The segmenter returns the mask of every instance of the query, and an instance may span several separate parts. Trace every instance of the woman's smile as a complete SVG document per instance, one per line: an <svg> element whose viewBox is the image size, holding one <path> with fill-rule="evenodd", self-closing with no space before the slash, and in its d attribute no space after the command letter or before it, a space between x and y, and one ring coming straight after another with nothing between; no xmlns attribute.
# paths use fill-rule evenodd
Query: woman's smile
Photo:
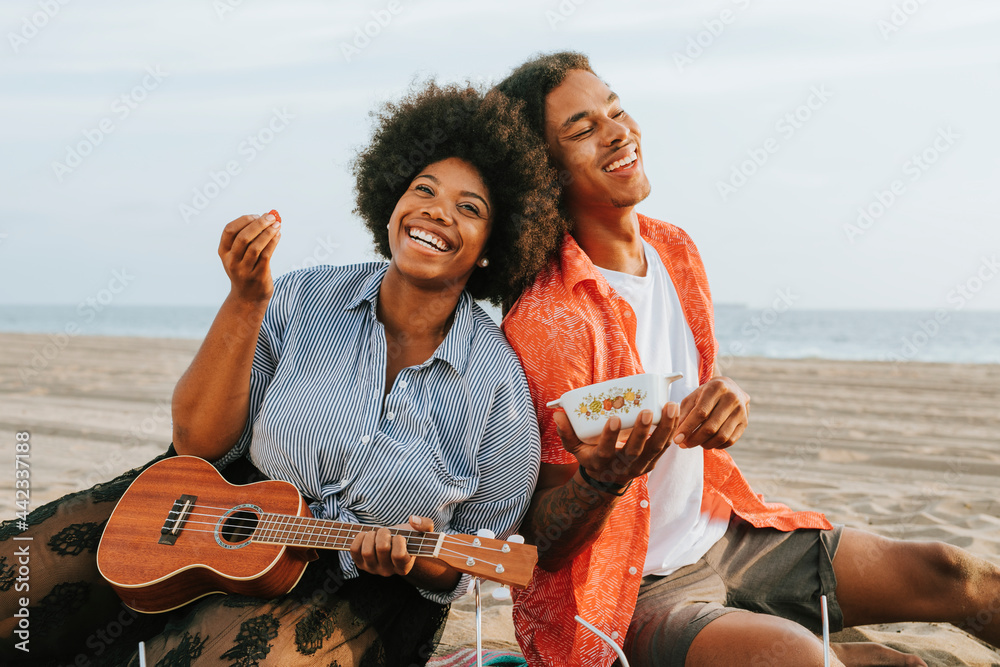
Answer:
<svg viewBox="0 0 1000 667"><path fill-rule="evenodd" d="M460 158L452 157L427 165L412 181L398 201L390 219L389 234L392 262L398 271L412 280L427 284L464 285L484 254L492 226L491 208L488 191L478 170L470 163Z"/></svg>
<svg viewBox="0 0 1000 667"><path fill-rule="evenodd" d="M451 250L452 246L446 239L424 227L414 225L409 227L407 232L408 236L415 244L419 248L425 248L435 253L444 253Z"/></svg>

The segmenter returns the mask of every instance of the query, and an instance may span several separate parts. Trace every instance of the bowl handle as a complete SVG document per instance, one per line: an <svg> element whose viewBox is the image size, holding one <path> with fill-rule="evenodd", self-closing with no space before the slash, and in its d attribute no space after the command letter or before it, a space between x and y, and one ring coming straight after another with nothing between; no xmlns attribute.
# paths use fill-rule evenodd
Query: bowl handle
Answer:
<svg viewBox="0 0 1000 667"><path fill-rule="evenodd" d="M561 398L553 401L548 402L546 405L547 408L552 408L561 407Z"/></svg>
<svg viewBox="0 0 1000 667"><path fill-rule="evenodd" d="M663 394L665 401L669 399L669 387L671 383L679 379L683 378L683 374L676 374L669 376L664 376L662 380L663 383L662 386L664 394Z"/></svg>

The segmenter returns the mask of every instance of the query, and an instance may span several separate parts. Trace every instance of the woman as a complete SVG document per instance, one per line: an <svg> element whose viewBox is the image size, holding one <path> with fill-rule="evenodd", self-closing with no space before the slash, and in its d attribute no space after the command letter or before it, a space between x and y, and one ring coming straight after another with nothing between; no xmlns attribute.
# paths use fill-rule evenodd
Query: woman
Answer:
<svg viewBox="0 0 1000 667"><path fill-rule="evenodd" d="M485 527L502 536L510 533L525 509L537 475L538 437L522 371L499 331L472 299L511 300L532 280L561 234L553 177L515 112L503 98L432 84L380 113L372 144L356 159L357 209L389 262L305 269L270 280L269 261L280 239L280 222L270 216L243 216L225 226L219 252L233 286L193 362L176 387L173 403L174 448L215 462L232 482L244 483L263 476L291 481L309 501L314 516L371 525L470 533ZM120 605L97 575L93 557L102 524L137 470L113 482L38 509L29 520L37 561L48 580L32 583L33 663L46 639L62 648L59 658L99 664L135 663L135 638L146 638L147 664L424 664L441 632L449 602L466 590L468 580L439 560L408 556L404 540L383 529L361 533L348 552L324 552L290 593L274 600L212 595L169 614L139 616ZM87 543L62 553L37 547L66 542L65 533L86 526ZM18 532L9 522L0 532L0 553L13 562L12 536ZM16 610L13 592L4 592L0 612L6 620ZM8 638L14 627L0 626L0 634Z"/></svg>

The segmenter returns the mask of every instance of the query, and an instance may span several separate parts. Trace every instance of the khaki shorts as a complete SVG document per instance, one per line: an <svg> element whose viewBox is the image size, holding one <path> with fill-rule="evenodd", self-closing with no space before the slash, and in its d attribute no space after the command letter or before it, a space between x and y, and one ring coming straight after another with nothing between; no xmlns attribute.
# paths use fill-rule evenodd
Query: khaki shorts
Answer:
<svg viewBox="0 0 1000 667"><path fill-rule="evenodd" d="M730 612L748 611L778 616L797 622L815 633L821 633L820 595L827 595L830 632L842 630L843 615L836 597L836 581L832 562L843 531L843 525L828 531L811 529L784 532L771 528L758 529L734 515L726 533L701 560L666 577L648 576L643 579L636 608L625 642L625 652L634 667L683 667L687 653L696 635L710 622Z"/></svg>

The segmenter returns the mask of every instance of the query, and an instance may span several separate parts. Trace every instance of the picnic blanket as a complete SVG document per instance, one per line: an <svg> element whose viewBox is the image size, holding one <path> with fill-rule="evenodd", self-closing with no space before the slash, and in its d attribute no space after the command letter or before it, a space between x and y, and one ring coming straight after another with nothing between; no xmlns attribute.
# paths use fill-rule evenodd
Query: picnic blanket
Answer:
<svg viewBox="0 0 1000 667"><path fill-rule="evenodd" d="M463 648L446 656L434 657L427 663L427 667L468 667L476 665L476 650L472 648ZM484 650L482 656L483 665L511 667L526 666L527 662L523 656L517 653L494 650Z"/></svg>

